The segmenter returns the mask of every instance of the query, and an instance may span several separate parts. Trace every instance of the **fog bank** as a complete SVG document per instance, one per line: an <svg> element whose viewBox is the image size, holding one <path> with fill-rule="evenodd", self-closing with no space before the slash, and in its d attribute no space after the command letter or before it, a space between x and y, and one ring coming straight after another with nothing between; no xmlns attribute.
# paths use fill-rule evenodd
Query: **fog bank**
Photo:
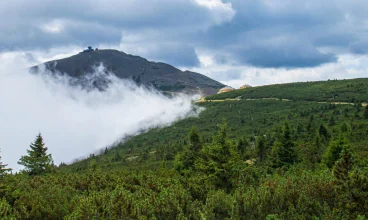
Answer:
<svg viewBox="0 0 368 220"><path fill-rule="evenodd" d="M143 130L158 126L164 126L183 118L197 115L200 110L192 105L193 96L181 96L171 99L162 95L155 91L137 86L131 81L118 79L113 75L105 75L103 67L96 68L95 72L90 74L87 80L89 82L103 76L111 82L107 88L103 91L96 89L86 89L79 86L71 86L70 82L74 80L66 76L52 77L48 74L33 75L28 72L26 68L27 62L11 57L0 56L1 65L0 70L0 145L2 160L15 170L22 168L17 163L21 155L25 155L30 144L40 131L43 135L45 142L56 164L63 162L71 163L74 159L84 157L102 148L109 146L127 135L132 135Z"/></svg>

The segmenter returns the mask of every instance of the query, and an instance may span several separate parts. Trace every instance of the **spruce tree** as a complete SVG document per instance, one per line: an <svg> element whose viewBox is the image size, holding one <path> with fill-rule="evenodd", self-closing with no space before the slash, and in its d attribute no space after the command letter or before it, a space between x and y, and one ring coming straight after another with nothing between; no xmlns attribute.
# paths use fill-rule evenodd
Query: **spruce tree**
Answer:
<svg viewBox="0 0 368 220"><path fill-rule="evenodd" d="M0 182L2 178L9 173L12 169L8 168L6 168L7 164L3 164L3 162L1 160L2 157L1 156L0 154Z"/></svg>
<svg viewBox="0 0 368 220"><path fill-rule="evenodd" d="M320 136L325 138L325 139L327 142L330 136L328 132L327 127L325 125L321 124L319 130L319 134Z"/></svg>
<svg viewBox="0 0 368 220"><path fill-rule="evenodd" d="M332 115L329 120L329 126L334 126L336 123L334 118L333 115Z"/></svg>
<svg viewBox="0 0 368 220"><path fill-rule="evenodd" d="M220 128L217 134L213 138L212 144L205 146L202 151L201 156L195 162L195 168L205 174L212 182L216 186L228 190L232 187L232 178L235 171L235 166L240 163L240 158L228 140L227 135L227 125L225 122Z"/></svg>
<svg viewBox="0 0 368 220"><path fill-rule="evenodd" d="M25 167L25 171L29 173L29 175L38 175L47 173L51 171L52 167L52 159L51 154L46 153L48 149L44 144L42 135L39 133L36 138L35 142L30 144L30 150L27 150L28 154L29 155L22 156L18 162L18 164L22 165Z"/></svg>
<svg viewBox="0 0 368 220"><path fill-rule="evenodd" d="M266 143L265 139L263 135L261 135L257 140L256 149L257 155L260 162L263 162L266 156Z"/></svg>
<svg viewBox="0 0 368 220"><path fill-rule="evenodd" d="M122 158L119 152L117 151L116 150L115 154L112 159L113 162L121 161L122 159Z"/></svg>
<svg viewBox="0 0 368 220"><path fill-rule="evenodd" d="M240 155L242 160L244 160L244 156L246 151L250 144L249 143L246 137L242 138L240 138L237 143L237 151L238 151Z"/></svg>
<svg viewBox="0 0 368 220"><path fill-rule="evenodd" d="M317 134L314 140L314 143L313 143L306 148L306 155L305 159L308 164L310 164L312 169L316 168L315 167L315 164L319 163L321 160L321 150L323 146L323 145L321 141L321 137Z"/></svg>
<svg viewBox="0 0 368 220"><path fill-rule="evenodd" d="M202 142L199 137L199 135L196 128L194 127L193 126L189 133L189 144L185 147L184 151L176 156L175 161L175 168L179 171L185 171L193 169L195 160L198 156L200 151L202 150Z"/></svg>
<svg viewBox="0 0 368 220"><path fill-rule="evenodd" d="M339 136L337 139L330 142L328 147L323 157L323 163L327 165L330 168L332 168L336 161L340 158L340 154L344 148L349 146L349 142L348 141L343 135L339 135Z"/></svg>
<svg viewBox="0 0 368 220"><path fill-rule="evenodd" d="M353 168L354 162L351 151L349 147L344 147L340 156L340 158L335 164L333 171L336 181L335 189L336 191L339 203L338 202L339 209L336 209L341 213L340 217L343 219L351 219L355 218L359 214L368 214L368 178L364 175L360 174L358 171L352 172Z"/></svg>
<svg viewBox="0 0 368 220"><path fill-rule="evenodd" d="M1 160L1 155L0 158L0 197L4 196L3 193L3 192L7 190L7 188L4 177L9 174L9 173L11 170L10 168L6 168L7 165L2 163ZM1 215L1 203L0 205L0 217Z"/></svg>
<svg viewBox="0 0 368 220"><path fill-rule="evenodd" d="M271 154L270 158L271 166L275 168L279 167L286 166L293 164L297 160L295 150L295 144L293 141L291 133L291 129L288 123L286 122L284 126L282 135L277 140L272 148Z"/></svg>

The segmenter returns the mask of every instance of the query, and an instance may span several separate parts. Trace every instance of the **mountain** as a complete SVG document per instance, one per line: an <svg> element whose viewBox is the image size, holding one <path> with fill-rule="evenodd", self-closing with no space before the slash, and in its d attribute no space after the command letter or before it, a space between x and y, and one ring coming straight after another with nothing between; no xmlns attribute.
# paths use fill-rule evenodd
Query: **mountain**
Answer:
<svg viewBox="0 0 368 220"><path fill-rule="evenodd" d="M168 92L178 92L195 93L200 92L205 95L215 94L221 88L225 86L223 84L201 74L188 71L182 71L168 64L157 62L152 62L138 56L130 55L120 51L114 50L94 50L96 51L85 52L63 59L51 61L44 63L47 69L56 72L64 73L73 77L81 77L87 73L92 72L94 67L102 63L105 67L107 71L111 71L118 77L122 79L132 79L138 84L148 86L152 86L161 91ZM36 72L40 66L36 66L31 69Z"/></svg>

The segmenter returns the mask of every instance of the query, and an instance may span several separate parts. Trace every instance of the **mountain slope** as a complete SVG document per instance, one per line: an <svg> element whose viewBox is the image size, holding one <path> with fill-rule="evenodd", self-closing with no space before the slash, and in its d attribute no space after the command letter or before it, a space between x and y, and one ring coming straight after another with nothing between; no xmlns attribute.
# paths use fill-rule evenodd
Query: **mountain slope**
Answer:
<svg viewBox="0 0 368 220"><path fill-rule="evenodd" d="M359 78L357 79L335 80L308 82L287 83L283 84L271 85L248 88L214 95L205 98L208 100L218 100L238 98L245 99L251 99L270 98L296 100L327 102L351 102L353 103L359 101L364 102L368 102L368 78Z"/></svg>
<svg viewBox="0 0 368 220"><path fill-rule="evenodd" d="M141 57L126 54L126 53L115 50L99 50L86 53L82 53L63 59L51 61L45 63L46 68L54 72L65 73L73 77L80 77L87 73L92 72L94 67L102 63L105 67L107 71L111 71L118 77L124 79L133 79L136 83L147 86L152 86L161 91L172 92L186 92L190 93L197 92L201 92L206 95L214 94L224 85L210 78L195 72L185 71L184 72L170 65L163 63L151 62ZM35 71L38 71L39 66L31 68Z"/></svg>
<svg viewBox="0 0 368 220"><path fill-rule="evenodd" d="M293 94L287 93L292 91L285 88L288 84L264 86L257 87L255 94L266 94L271 90L273 94L283 94L298 95L289 101L283 101L276 99L247 100L248 97L234 101L212 102L200 102L195 104L205 108L198 117L191 117L177 122L167 127L152 129L145 133L128 139L107 152L95 157L91 157L71 165L69 170L80 170L89 169L94 160L98 160L100 166L105 167L113 166L118 167L140 168L139 164L129 161L142 159L145 152L150 152L149 156L151 160L159 164L167 150L174 155L188 143L186 139L188 132L192 126L197 127L203 141L211 142L211 137L223 120L227 121L229 127L228 136L233 142L245 137L249 140L259 135L272 133L279 130L285 120L291 124L294 129L298 128L303 135L299 135L302 140L310 129L310 135L314 138L316 130L323 124L328 125L331 131L338 135L342 124L348 122L351 127L360 131L355 133L352 142L361 156L368 156L368 150L364 144L368 139L368 118L364 117L365 108L348 104L330 104L328 97L324 99L309 99L310 94L306 90L314 84L307 82L293 84ZM349 94L349 96L341 96L341 101L350 102L350 97L358 97L354 100L366 101L368 88L364 82L361 89L351 85L360 85L365 80L359 79L352 80L324 81L316 83L326 91L332 90L338 94ZM114 161L113 157L118 152L125 160ZM248 89L224 93L230 95L239 91L247 94ZM311 117L315 118L313 124L307 129ZM215 98L223 94L211 96ZM261 98L269 98L262 95ZM291 98L287 97L276 97L281 98ZM340 85L337 89L336 85Z"/></svg>

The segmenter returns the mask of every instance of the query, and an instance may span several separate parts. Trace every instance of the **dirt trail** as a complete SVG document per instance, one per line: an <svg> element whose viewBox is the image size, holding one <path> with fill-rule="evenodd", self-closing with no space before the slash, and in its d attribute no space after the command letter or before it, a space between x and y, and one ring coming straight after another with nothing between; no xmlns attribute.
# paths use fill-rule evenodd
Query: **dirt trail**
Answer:
<svg viewBox="0 0 368 220"><path fill-rule="evenodd" d="M233 101L238 101L243 100L238 98L231 99L213 100L206 100L203 98L197 101L196 102L196 103L211 102L216 102ZM356 103L342 102L321 102L311 101L309 102L314 102L324 104L328 104L345 105L353 105ZM247 101L262 100L280 100L279 98L261 98L259 99L243 99ZM368 103L362 103L363 108L364 107L368 105ZM282 102L283 101L291 101L288 99L281 99Z"/></svg>

